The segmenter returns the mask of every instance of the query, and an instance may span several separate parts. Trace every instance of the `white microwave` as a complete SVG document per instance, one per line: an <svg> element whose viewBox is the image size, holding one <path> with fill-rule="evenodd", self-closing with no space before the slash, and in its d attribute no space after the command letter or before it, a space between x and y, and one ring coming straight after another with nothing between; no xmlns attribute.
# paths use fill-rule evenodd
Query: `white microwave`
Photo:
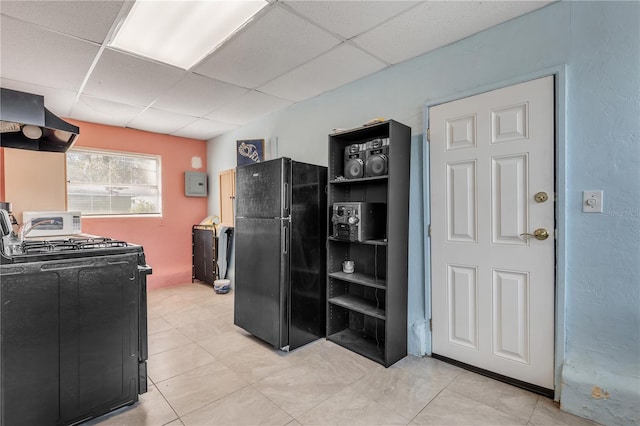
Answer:
<svg viewBox="0 0 640 426"><path fill-rule="evenodd" d="M81 224L81 211L23 211L23 222L25 225L26 237L33 237L58 236L71 235L76 235L82 233Z"/></svg>

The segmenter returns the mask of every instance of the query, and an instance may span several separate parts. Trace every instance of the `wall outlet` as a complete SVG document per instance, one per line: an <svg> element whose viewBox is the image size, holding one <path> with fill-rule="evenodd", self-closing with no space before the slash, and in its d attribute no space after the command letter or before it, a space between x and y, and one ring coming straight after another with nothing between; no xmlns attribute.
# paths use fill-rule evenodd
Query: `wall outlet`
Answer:
<svg viewBox="0 0 640 426"><path fill-rule="evenodd" d="M588 213L603 213L603 190L593 190L591 191L583 191L583 212Z"/></svg>

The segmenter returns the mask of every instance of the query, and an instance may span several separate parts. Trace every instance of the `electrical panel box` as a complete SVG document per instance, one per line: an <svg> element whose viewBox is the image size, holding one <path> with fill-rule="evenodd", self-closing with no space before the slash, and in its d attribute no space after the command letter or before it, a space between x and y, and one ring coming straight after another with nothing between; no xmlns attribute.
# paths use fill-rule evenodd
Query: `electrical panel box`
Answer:
<svg viewBox="0 0 640 426"><path fill-rule="evenodd" d="M185 172L185 195L195 197L207 197L207 174L203 172Z"/></svg>

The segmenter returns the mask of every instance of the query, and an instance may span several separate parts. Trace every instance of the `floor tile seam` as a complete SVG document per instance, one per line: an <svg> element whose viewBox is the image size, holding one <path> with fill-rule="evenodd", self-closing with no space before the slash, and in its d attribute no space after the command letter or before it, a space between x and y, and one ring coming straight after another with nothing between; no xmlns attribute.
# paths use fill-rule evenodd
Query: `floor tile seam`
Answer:
<svg viewBox="0 0 640 426"><path fill-rule="evenodd" d="M192 371L210 364L214 362L215 360L211 361L209 361L204 364L200 365L197 366L188 370L182 371L179 373L166 378L161 379L163 380L153 381L155 382L153 383L157 385L163 382L174 378L187 373L192 372Z"/></svg>
<svg viewBox="0 0 640 426"><path fill-rule="evenodd" d="M176 346L165 348L162 350L158 352L152 352L154 353L149 352L148 355L149 357L161 354L178 348L187 345L194 343L197 344L197 342L192 339L188 336L176 329L175 330L177 331L190 342L186 343L179 344Z"/></svg>
<svg viewBox="0 0 640 426"><path fill-rule="evenodd" d="M530 421L523 418L517 417L510 413L506 412L501 409L497 407L492 406L468 395L463 394L453 389L447 388L449 391L454 393L465 398L470 399L476 402L499 412L506 416L518 421L517 425L525 425Z"/></svg>
<svg viewBox="0 0 640 426"><path fill-rule="evenodd" d="M444 387L431 398L419 412L410 420L408 424L414 423L416 418L435 400L439 397L442 392L444 392L448 385Z"/></svg>
<svg viewBox="0 0 640 426"><path fill-rule="evenodd" d="M459 392L452 388L448 389L451 391L483 404L503 413L513 418L524 421L526 420L527 422L531 419L540 399L540 395L538 395L520 388L515 388L514 386L515 390L522 391L535 396L536 400L531 411L528 416L521 417L505 411L499 407L495 407L484 402L472 396L463 394ZM507 385L506 383L502 382L483 376L481 377L490 381L491 382L495 382L501 385ZM469 371L463 371L470 375L476 375L476 373Z"/></svg>
<svg viewBox="0 0 640 426"><path fill-rule="evenodd" d="M163 319L169 323L172 327L172 328L177 329L196 324L203 322L209 322L213 320L219 319L223 314L218 315L194 320L187 320L183 322L178 323L170 321L163 317Z"/></svg>
<svg viewBox="0 0 640 426"><path fill-rule="evenodd" d="M223 399L249 388L254 384L248 382L246 385L231 392L216 398L215 400L207 402L206 404L202 406L189 411L179 416L180 421L184 424L183 418L192 414L200 410L202 410L218 402Z"/></svg>
<svg viewBox="0 0 640 426"><path fill-rule="evenodd" d="M264 396L295 420L301 423L298 419L298 417L305 416L303 415L315 408L319 405L323 403L332 397L336 394L347 388L350 385L345 385L341 384L341 388L332 394L323 399L316 404L296 416L289 412L276 401L271 398L266 394L261 391L256 385L265 380L271 376L266 377L261 379L257 382L253 383L254 389L255 390Z"/></svg>
<svg viewBox="0 0 640 426"><path fill-rule="evenodd" d="M155 385L157 391L159 392L161 396L174 413L176 417L170 421L164 424L166 424L170 423L178 419L180 419L180 416L168 400L157 385L158 384L154 384L154 387Z"/></svg>

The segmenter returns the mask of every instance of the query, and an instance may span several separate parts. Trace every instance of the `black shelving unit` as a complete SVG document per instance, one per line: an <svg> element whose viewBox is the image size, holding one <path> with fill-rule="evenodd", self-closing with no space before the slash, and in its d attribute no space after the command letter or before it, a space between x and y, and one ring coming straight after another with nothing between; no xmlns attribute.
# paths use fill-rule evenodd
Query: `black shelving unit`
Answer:
<svg viewBox="0 0 640 426"><path fill-rule="evenodd" d="M388 367L406 356L407 344L408 214L409 208L410 128L393 120L329 135L329 180L328 187L329 229L327 247L327 339ZM386 209L386 228L378 232L386 238L361 241L349 241L333 235L332 208L335 202L352 202L385 203ZM361 144L380 138L388 138L387 173L379 176L345 179L345 147L354 144ZM352 273L343 272L342 263L346 260L354 260L356 270Z"/></svg>
<svg viewBox="0 0 640 426"><path fill-rule="evenodd" d="M215 226L209 225L192 225L192 282L198 280L213 285L218 276L217 258L218 246L218 239Z"/></svg>

